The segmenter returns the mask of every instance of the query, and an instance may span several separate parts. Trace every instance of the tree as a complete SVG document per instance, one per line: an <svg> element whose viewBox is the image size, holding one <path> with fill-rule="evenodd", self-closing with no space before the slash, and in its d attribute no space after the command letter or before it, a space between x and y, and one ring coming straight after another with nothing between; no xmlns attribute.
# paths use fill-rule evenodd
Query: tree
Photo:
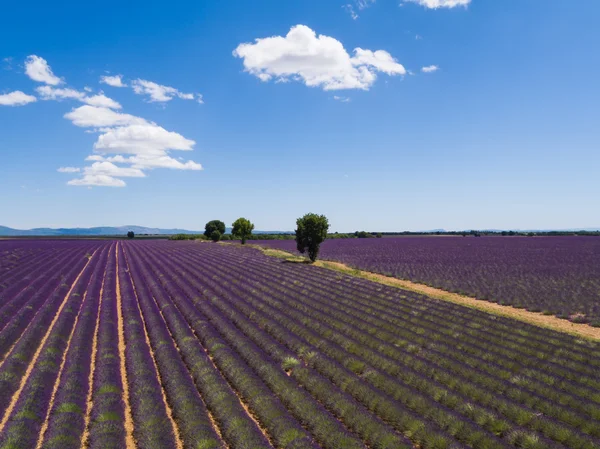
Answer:
<svg viewBox="0 0 600 449"><path fill-rule="evenodd" d="M127 236L130 239L134 238L135 236L134 232L132 231L128 231Z"/></svg>
<svg viewBox="0 0 600 449"><path fill-rule="evenodd" d="M211 238L213 232L215 231L219 231L220 235L225 234L225 223L219 220L212 220L207 223L206 222L204 235L209 238Z"/></svg>
<svg viewBox="0 0 600 449"><path fill-rule="evenodd" d="M312 262L316 261L319 252L320 244L326 239L329 226L328 220L324 215L320 215L309 213L298 219L297 218L296 241L298 251L303 254L307 251L309 258Z"/></svg>
<svg viewBox="0 0 600 449"><path fill-rule="evenodd" d="M221 239L221 233L219 230L215 230L211 233L210 237L212 240L212 241L216 243L217 242Z"/></svg>
<svg viewBox="0 0 600 449"><path fill-rule="evenodd" d="M253 224L247 219L241 217L236 220L232 225L232 235L240 238L243 245L246 241L251 235L254 228L254 224Z"/></svg>

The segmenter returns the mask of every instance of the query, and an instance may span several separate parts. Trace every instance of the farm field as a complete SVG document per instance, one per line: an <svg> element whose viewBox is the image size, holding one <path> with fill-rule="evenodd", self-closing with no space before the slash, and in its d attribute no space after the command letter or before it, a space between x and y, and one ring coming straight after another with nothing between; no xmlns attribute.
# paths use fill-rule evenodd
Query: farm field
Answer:
<svg viewBox="0 0 600 449"><path fill-rule="evenodd" d="M335 239L324 242L321 248L320 258L340 262L356 268L421 283L448 291L498 303L552 315L579 323L588 323L600 327L600 237L572 237L483 237L479 238L447 237L404 237L376 239ZM295 242L291 240L251 241L262 246L295 252Z"/></svg>
<svg viewBox="0 0 600 449"><path fill-rule="evenodd" d="M197 449L318 448L335 449L553 448L600 449L600 344L309 265L269 257L252 248L199 242L67 240L4 241L0 242L0 448L158 448Z"/></svg>

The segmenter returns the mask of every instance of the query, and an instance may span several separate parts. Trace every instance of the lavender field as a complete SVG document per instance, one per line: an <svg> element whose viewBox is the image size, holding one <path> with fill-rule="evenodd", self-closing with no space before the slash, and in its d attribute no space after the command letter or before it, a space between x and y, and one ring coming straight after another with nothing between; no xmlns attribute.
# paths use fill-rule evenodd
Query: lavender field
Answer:
<svg viewBox="0 0 600 449"><path fill-rule="evenodd" d="M312 448L341 449L547 448L600 449L600 344L309 265L267 257L256 249L199 242L142 241L34 241L0 241L0 448L168 448L203 449Z"/></svg>
<svg viewBox="0 0 600 449"><path fill-rule="evenodd" d="M327 240L321 247L321 258L341 262L356 268L412 281L498 303L556 316L578 322L600 326L600 238L579 236L575 237L465 237L407 237L376 239L347 239ZM253 241L258 244L289 251L295 251L295 242L287 240L274 241Z"/></svg>

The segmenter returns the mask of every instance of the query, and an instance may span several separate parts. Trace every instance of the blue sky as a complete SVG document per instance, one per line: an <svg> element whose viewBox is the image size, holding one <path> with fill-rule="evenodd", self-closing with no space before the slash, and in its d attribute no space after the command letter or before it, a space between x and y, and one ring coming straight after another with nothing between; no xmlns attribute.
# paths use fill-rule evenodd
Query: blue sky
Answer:
<svg viewBox="0 0 600 449"><path fill-rule="evenodd" d="M0 38L0 155L0 224L13 227L137 225L201 229L206 221L217 218L229 222L246 215L262 230L291 230L297 217L309 211L327 214L335 231L490 228L560 228L600 226L599 82L600 54L599 1L538 0L348 0L254 1L129 2L114 8L102 2L12 2L4 7Z"/></svg>

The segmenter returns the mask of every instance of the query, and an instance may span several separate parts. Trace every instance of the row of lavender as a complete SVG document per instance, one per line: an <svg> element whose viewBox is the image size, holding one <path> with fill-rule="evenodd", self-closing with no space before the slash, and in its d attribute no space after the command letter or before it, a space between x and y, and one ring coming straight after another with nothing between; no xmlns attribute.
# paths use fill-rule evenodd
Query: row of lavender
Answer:
<svg viewBox="0 0 600 449"><path fill-rule="evenodd" d="M447 237L407 237L376 239L337 239L324 242L321 249L321 258L341 262L356 268L405 279L481 299L553 315L576 322L589 323L600 327L600 237L483 237L479 238ZM251 242L288 251L295 251L295 242L287 240Z"/></svg>
<svg viewBox="0 0 600 449"><path fill-rule="evenodd" d="M422 297L301 264L288 264L265 257L253 250L218 245L160 242L127 242L125 251L131 254L131 266L142 268L142 281L163 288L173 300L160 307L179 313L198 337L218 369L245 402L271 440L279 447L306 447L311 436L320 447L401 447L416 444L422 448L465 447L600 448L600 346L572 337Z"/></svg>

